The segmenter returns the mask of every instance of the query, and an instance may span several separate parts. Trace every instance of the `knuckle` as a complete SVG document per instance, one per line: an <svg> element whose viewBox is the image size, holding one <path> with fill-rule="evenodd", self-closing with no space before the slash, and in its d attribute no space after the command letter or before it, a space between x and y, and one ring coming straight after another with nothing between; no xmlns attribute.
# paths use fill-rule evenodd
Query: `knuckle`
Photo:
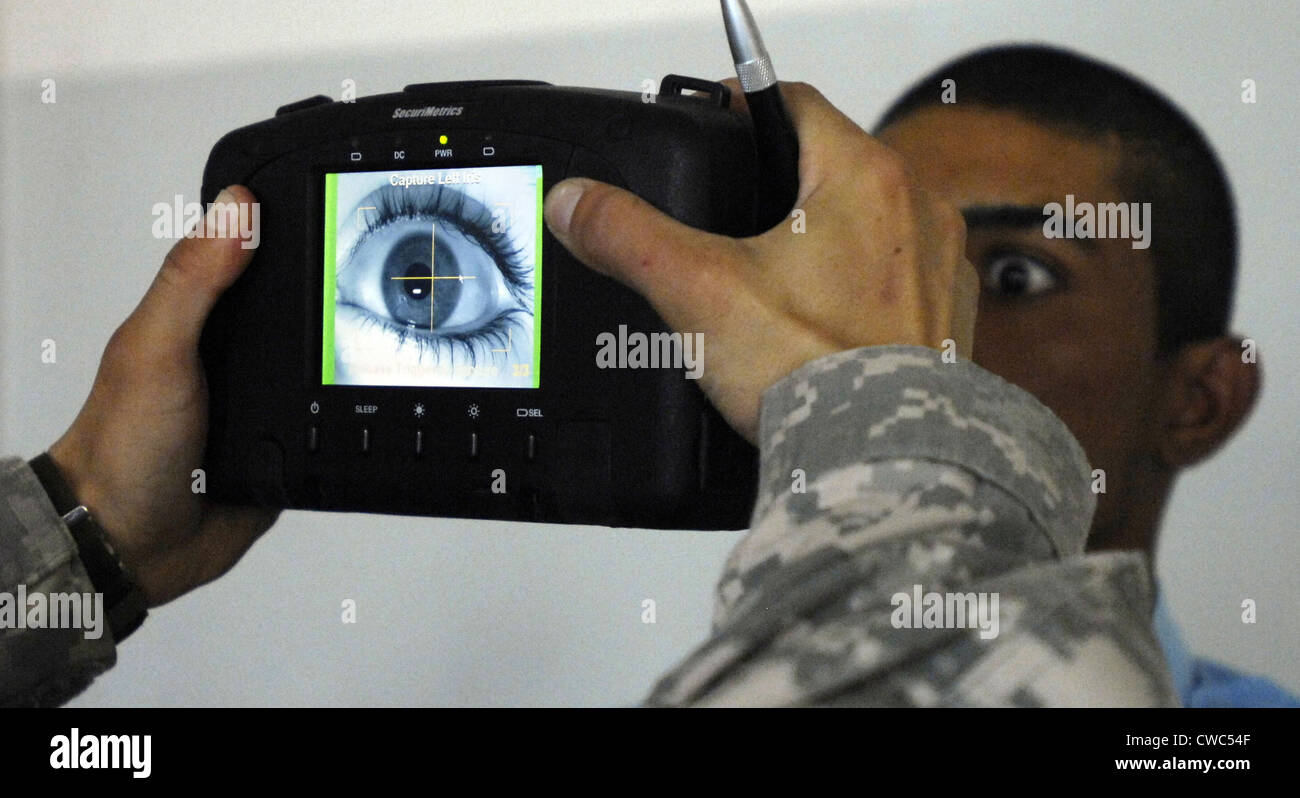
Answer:
<svg viewBox="0 0 1300 798"><path fill-rule="evenodd" d="M806 101L815 101L826 102L825 98L817 88L808 83L800 81L787 82L783 81L780 84L782 92L783 98L796 98Z"/></svg>
<svg viewBox="0 0 1300 798"><path fill-rule="evenodd" d="M98 389L114 392L123 389L129 377L140 361L139 354L138 336L134 334L129 320L118 327L109 338L101 356L100 366L96 378L96 385Z"/></svg>
<svg viewBox="0 0 1300 798"><path fill-rule="evenodd" d="M130 350L129 333L125 323L118 326L109 338L105 346L103 357L104 361L115 361L126 355Z"/></svg>
<svg viewBox="0 0 1300 798"><path fill-rule="evenodd" d="M938 211L941 227L945 236L959 245L964 249L964 245L967 231L964 217L954 204L943 202L938 202Z"/></svg>
<svg viewBox="0 0 1300 798"><path fill-rule="evenodd" d="M789 82L781 81L779 85L781 90L781 95L795 119L821 119L827 117L834 108L821 92L812 85L802 82Z"/></svg>
<svg viewBox="0 0 1300 798"><path fill-rule="evenodd" d="M882 188L898 190L908 190L912 188L913 180L908 166L905 159L895 151L885 147L869 137L865 135L863 144L868 148L871 156L873 173Z"/></svg>
<svg viewBox="0 0 1300 798"><path fill-rule="evenodd" d="M191 283L201 271L198 260L190 247L184 246L189 242L183 240L171 248L165 257L159 273L160 278L169 282L180 284Z"/></svg>
<svg viewBox="0 0 1300 798"><path fill-rule="evenodd" d="M131 317L129 316L125 320L116 327L106 343L106 350L115 350L123 348L127 346L131 335Z"/></svg>
<svg viewBox="0 0 1300 798"><path fill-rule="evenodd" d="M870 170L876 157L874 142L866 134L852 134L847 137L847 149L848 163L858 165L859 168Z"/></svg>

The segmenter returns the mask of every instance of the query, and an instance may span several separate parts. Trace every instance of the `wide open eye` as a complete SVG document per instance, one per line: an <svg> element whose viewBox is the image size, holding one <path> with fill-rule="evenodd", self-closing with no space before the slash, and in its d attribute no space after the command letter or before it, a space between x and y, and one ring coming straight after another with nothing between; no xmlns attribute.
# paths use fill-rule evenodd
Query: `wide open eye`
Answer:
<svg viewBox="0 0 1300 798"><path fill-rule="evenodd" d="M1037 296L1054 290L1060 286L1061 280L1053 269L1034 257L1019 252L1009 251L996 253L986 259L986 265L982 272L982 283L985 290L1002 298L1017 298Z"/></svg>
<svg viewBox="0 0 1300 798"><path fill-rule="evenodd" d="M359 241L346 270L339 274L340 290L366 311L393 324L429 334L471 333L480 329L502 311L518 305L509 292L501 270L484 247L454 224L435 219L397 219Z"/></svg>
<svg viewBox="0 0 1300 798"><path fill-rule="evenodd" d="M483 203L458 188L437 184L414 186L383 185L363 197L347 217L352 230L339 240L349 246L335 276L340 319L359 321L358 327L370 327L366 338L386 337L402 359L421 361L426 353L452 367L460 360L470 365L490 358L489 353L504 355L498 360L512 360L521 334L532 324L533 266L525 245L516 242L509 227Z"/></svg>

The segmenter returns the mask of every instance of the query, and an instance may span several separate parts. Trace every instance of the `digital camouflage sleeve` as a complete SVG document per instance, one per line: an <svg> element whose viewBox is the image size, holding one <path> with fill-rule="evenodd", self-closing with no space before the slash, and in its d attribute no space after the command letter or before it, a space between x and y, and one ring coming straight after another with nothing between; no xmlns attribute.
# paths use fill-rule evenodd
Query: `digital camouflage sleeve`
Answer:
<svg viewBox="0 0 1300 798"><path fill-rule="evenodd" d="M81 692L97 676L115 663L115 648L111 631L106 630L96 639L87 638L83 629L18 628L13 612L25 609L14 607L20 586L26 596L94 592L90 580L78 558L76 545L34 473L21 458L0 458L0 706L57 706Z"/></svg>
<svg viewBox="0 0 1300 798"><path fill-rule="evenodd" d="M1153 593L1141 553L1082 554L1095 502L1085 455L1062 422L1032 396L968 361L944 362L938 351L893 345L844 352L812 362L768 389L762 403L760 493L751 530L732 552L719 583L713 637L660 682L646 701L651 705L1056 706L1144 705L1177 706L1178 700L1152 625Z"/></svg>
<svg viewBox="0 0 1300 798"><path fill-rule="evenodd" d="M647 701L653 705L1177 705L1151 623L1152 591L1141 554L1082 554L1095 498L1083 452L1062 423L1028 394L968 362L943 363L938 352L916 347L879 347L841 353L811 363L770 388L763 398L761 488L752 530L733 551L720 582L713 638L661 681ZM83 592L91 589L72 540L25 462L0 459L0 593L26 590ZM70 698L115 661L111 635L88 641L79 630L20 630L0 628L0 705L57 704Z"/></svg>

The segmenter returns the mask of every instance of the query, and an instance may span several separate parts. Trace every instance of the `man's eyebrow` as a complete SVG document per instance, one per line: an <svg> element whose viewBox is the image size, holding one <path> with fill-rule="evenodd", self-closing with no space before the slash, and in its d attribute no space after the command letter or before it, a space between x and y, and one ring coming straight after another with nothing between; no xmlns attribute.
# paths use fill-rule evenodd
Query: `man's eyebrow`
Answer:
<svg viewBox="0 0 1300 798"><path fill-rule="evenodd" d="M1000 229L1025 230L1042 230L1043 225L1048 216L1042 206L1008 205L968 206L960 209L968 230ZM1069 238L1066 242L1087 251L1096 251L1097 241L1091 238Z"/></svg>
<svg viewBox="0 0 1300 798"><path fill-rule="evenodd" d="M1042 206L1001 205L997 206L970 206L963 208L961 212L968 228L1013 228L1020 229L1041 227L1046 217Z"/></svg>

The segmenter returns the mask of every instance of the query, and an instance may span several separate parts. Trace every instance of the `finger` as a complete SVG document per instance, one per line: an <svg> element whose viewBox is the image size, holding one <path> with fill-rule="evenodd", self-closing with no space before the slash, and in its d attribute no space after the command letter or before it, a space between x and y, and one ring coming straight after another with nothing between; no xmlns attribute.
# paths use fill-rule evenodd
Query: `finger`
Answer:
<svg viewBox="0 0 1300 798"><path fill-rule="evenodd" d="M952 206L938 201L923 191L917 199L922 215L921 229L933 248L938 264L923 270L930 287L931 301L936 302L934 319L938 326L931 329L927 345L934 347L942 346L944 339L951 337L957 343L957 352L963 357L970 359L980 286L977 272L966 257L966 227L962 215Z"/></svg>
<svg viewBox="0 0 1300 798"><path fill-rule="evenodd" d="M559 241L587 266L623 282L646 298L675 329L700 329L700 321L722 314L719 305L730 292L723 288L732 277L741 250L733 239L709 234L676 221L628 191L585 178L573 178L557 184L546 197L544 215L549 228Z"/></svg>
<svg viewBox="0 0 1300 798"><path fill-rule="evenodd" d="M953 332L958 344L958 354L968 360L972 358L973 348L979 302L980 284L978 273L971 263L963 258L958 266L957 285L955 300L955 316L953 324Z"/></svg>
<svg viewBox="0 0 1300 798"><path fill-rule="evenodd" d="M723 85L727 86L731 93L730 96L729 107L744 114L749 115L749 110L746 98L741 87L739 80L735 76L717 81Z"/></svg>
<svg viewBox="0 0 1300 798"><path fill-rule="evenodd" d="M780 87L782 98L801 141L818 142L830 137L865 134L864 130L834 106L813 86L800 82L780 82Z"/></svg>
<svg viewBox="0 0 1300 798"><path fill-rule="evenodd" d="M139 337L141 344L170 352L192 352L197 346L202 329L213 306L222 293L243 273L254 253L257 241L255 199L249 190L241 186L231 186L220 193L192 236L182 239L172 248L143 299L126 323ZM241 234L252 231L247 241Z"/></svg>
<svg viewBox="0 0 1300 798"><path fill-rule="evenodd" d="M729 104L730 108L745 114L749 116L750 112L746 96L738 78L734 77L730 77L714 81L727 87L731 93L731 98ZM784 101L786 91L785 87L792 85L788 83L782 83L782 96Z"/></svg>
<svg viewBox="0 0 1300 798"><path fill-rule="evenodd" d="M836 108L815 88L805 83L779 83L782 96L799 142L800 156L799 172L800 188L797 204L802 205L825 183L845 174L845 165L872 170L878 165L888 165L899 160L897 155L871 136L851 119ZM844 198L834 197L831 202L839 202Z"/></svg>

